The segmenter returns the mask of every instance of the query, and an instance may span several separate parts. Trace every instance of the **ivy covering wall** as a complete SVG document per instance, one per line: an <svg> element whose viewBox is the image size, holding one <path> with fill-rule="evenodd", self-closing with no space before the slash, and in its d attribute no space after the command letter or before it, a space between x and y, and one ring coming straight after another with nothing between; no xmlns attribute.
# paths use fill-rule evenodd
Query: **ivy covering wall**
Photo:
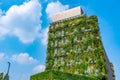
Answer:
<svg viewBox="0 0 120 80"><path fill-rule="evenodd" d="M61 72L60 71L56 71L52 70L53 71L49 70L44 72L31 76L31 79L29 80L100 80L94 77L93 79L93 77L83 76L73 74Z"/></svg>
<svg viewBox="0 0 120 80"><path fill-rule="evenodd" d="M61 22L51 24L51 25L49 28L49 35L48 42L47 55L46 70L53 69L53 70L57 70L70 73L79 74L83 75L96 76L103 75L107 77L107 73L104 56L104 50L102 46L101 39L99 33L98 20L96 16L92 16L88 17L85 15L82 16L68 20L65 20Z"/></svg>
<svg viewBox="0 0 120 80"><path fill-rule="evenodd" d="M104 57L105 53L104 49L102 45L101 39L99 31L98 21L97 16L91 16L89 17L84 14L85 15L75 17L67 20L63 20L59 22L52 23L49 28L49 33L47 50L46 65L46 71L52 70L53 71L59 71L58 74L60 72L76 75L93 77L97 77L95 80L108 80L108 76L107 72L106 62ZM60 79L51 79L54 80L70 80L68 79L64 79L58 78ZM37 79L31 78L31 80L44 80L42 79ZM85 78L87 79L80 79L81 80L91 80L89 77L89 79ZM78 79L72 79L75 80L79 80L79 77ZM58 75L59 78L62 75ZM48 80L50 80L49 77ZM54 75L54 72L53 73ZM39 75L40 77L40 74Z"/></svg>

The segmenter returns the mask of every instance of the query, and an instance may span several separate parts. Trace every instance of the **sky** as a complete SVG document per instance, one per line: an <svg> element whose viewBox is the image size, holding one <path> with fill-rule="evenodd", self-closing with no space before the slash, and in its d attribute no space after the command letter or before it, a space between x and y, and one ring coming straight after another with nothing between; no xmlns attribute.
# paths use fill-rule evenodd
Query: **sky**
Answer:
<svg viewBox="0 0 120 80"><path fill-rule="evenodd" d="M30 79L30 75L32 75L36 73L44 71L45 67L46 50L47 46L47 40L48 34L47 34L49 26L52 21L52 15L59 12L69 9L74 7L81 6L85 14L89 16L94 15L98 16L99 21L100 33L102 39L103 45L110 61L111 62L113 63L115 71L116 79L116 80L120 80L120 75L119 77L120 71L120 20L119 22L120 16L120 9L119 11L120 5L119 6L120 1L118 0L0 0L0 72L2 72L6 73L7 71L8 64L7 63L8 61L11 62L10 75L10 80L28 80Z"/></svg>

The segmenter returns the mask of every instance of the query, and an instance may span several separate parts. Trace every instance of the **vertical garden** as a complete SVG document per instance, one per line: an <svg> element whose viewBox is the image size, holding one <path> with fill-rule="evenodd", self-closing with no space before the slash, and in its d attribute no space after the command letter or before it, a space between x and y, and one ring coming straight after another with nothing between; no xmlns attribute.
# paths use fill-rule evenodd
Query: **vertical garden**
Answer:
<svg viewBox="0 0 120 80"><path fill-rule="evenodd" d="M91 16L89 17L84 14L84 15L71 18L57 22L52 23L49 28L49 31L48 36L49 34L48 41L47 49L46 66L46 71L42 73L38 74L39 78L39 79L36 78L34 74L31 78L31 80L43 80L45 79L40 78L40 76L43 77L43 75L47 77L45 80L50 80L51 77L49 76L53 76L52 78L53 78L52 80L90 80L108 80L108 70L106 65L105 54L105 53L101 40L99 29L97 16ZM62 75L63 75L63 79L59 77ZM71 75L75 75L75 77L73 77L73 79ZM71 79L66 79L69 78L70 78L71 76ZM89 77L89 79L86 78ZM65 77L66 76L68 77ZM77 77L78 76L80 77ZM81 76L81 79L80 78Z"/></svg>

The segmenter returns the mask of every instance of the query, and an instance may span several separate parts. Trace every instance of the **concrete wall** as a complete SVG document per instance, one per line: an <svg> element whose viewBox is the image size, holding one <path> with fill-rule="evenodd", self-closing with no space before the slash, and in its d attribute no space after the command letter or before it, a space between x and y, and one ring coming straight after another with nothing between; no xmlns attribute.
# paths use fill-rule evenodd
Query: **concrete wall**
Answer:
<svg viewBox="0 0 120 80"><path fill-rule="evenodd" d="M114 78L112 72L112 68L111 68L109 60L106 53L105 53L104 57L105 57L107 69L108 71L108 79L110 80L114 80ZM105 50L105 49L104 48L104 50Z"/></svg>
<svg viewBox="0 0 120 80"><path fill-rule="evenodd" d="M53 15L52 18L53 23L54 22L68 18L73 17L79 15L80 15L84 12L82 12L82 8L80 6L75 8L74 8L61 12L58 13Z"/></svg>

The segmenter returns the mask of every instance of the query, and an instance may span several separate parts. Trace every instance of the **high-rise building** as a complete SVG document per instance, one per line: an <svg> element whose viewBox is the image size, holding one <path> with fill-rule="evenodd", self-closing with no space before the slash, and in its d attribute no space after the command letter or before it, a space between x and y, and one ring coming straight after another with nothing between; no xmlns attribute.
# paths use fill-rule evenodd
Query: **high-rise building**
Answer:
<svg viewBox="0 0 120 80"><path fill-rule="evenodd" d="M53 16L53 21L50 26L48 36L49 34L48 41L47 49L46 66L46 71L48 71L49 72L44 72L37 75L33 75L31 78L31 80L74 80L114 80L114 73L112 65L109 61L103 46L100 35L97 16L91 16L89 17L85 14L83 12L80 6L72 9L58 13L54 15ZM43 79L39 77L42 75L44 75L46 78ZM74 75L74 77L72 76L70 75ZM59 77L62 76L64 77Z"/></svg>

